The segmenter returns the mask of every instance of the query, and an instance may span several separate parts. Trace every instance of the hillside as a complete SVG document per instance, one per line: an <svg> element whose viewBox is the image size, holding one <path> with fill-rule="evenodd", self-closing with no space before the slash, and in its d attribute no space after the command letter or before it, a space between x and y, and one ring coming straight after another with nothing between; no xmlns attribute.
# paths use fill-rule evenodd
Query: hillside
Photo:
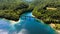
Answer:
<svg viewBox="0 0 60 34"><path fill-rule="evenodd" d="M5 18L9 20L11 20L18 21L21 14L28 11L32 11L35 6L34 7L34 3L33 5L32 2L25 0L0 0L0 18Z"/></svg>
<svg viewBox="0 0 60 34"><path fill-rule="evenodd" d="M55 29L59 29L60 27L59 28L60 22L60 0L29 0L31 1L25 0L0 0L0 18L5 18L9 20L11 20L18 21L21 14L22 14L28 11L32 11L32 14L37 18L41 20L45 23L47 24L51 24L52 23L57 24L57 28L56 26Z"/></svg>
<svg viewBox="0 0 60 34"><path fill-rule="evenodd" d="M33 12L32 12L35 17L41 20L46 24L51 24L52 23L56 25L55 28L55 29L59 29L60 28L59 25L56 24L60 24L60 0L45 0L45 1L40 3L34 8Z"/></svg>
<svg viewBox="0 0 60 34"><path fill-rule="evenodd" d="M33 10L29 8L29 4L28 4L24 2L22 2L20 0L17 1L18 0L0 0L0 18L5 18L11 20L18 21L21 14L30 10ZM19 1L20 1L21 2L17 2Z"/></svg>

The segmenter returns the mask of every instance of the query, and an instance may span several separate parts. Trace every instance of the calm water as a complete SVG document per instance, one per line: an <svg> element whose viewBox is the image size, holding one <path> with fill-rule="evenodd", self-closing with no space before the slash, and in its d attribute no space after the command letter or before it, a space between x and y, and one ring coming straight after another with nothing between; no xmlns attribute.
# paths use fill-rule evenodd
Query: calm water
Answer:
<svg viewBox="0 0 60 34"><path fill-rule="evenodd" d="M0 34L56 34L56 32L48 25L44 24L40 22L34 18L29 18L29 17L24 18L24 16L31 16L32 17L32 13L30 12L26 13L25 12L22 16L21 14L20 21L19 23L15 22L17 23L13 25L10 23L10 21L4 19L0 19Z"/></svg>

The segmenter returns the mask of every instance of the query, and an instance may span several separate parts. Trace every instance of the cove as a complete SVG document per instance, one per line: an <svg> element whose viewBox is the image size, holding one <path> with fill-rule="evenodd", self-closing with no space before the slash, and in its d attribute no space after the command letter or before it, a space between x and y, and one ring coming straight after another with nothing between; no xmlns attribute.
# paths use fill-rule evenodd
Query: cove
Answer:
<svg viewBox="0 0 60 34"><path fill-rule="evenodd" d="M13 34L55 34L57 33L53 30L55 29L53 29L48 25L44 24L36 19L35 18L31 18L27 17L26 18L23 16L28 16L33 17L32 14L32 12L27 12L23 14L22 14L20 18L19 17L20 22L13 25L12 26L9 20L1 19L0 20L0 33Z"/></svg>

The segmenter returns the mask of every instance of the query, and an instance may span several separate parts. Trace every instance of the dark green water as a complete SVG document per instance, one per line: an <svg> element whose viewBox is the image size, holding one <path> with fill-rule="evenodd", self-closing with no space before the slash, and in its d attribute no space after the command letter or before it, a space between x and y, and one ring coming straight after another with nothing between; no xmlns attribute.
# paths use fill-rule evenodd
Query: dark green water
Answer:
<svg viewBox="0 0 60 34"><path fill-rule="evenodd" d="M22 16L21 14L20 21L20 22L13 25L11 25L10 21L2 19L0 19L0 33L5 34L56 34L56 32L48 25L44 24L40 22L36 19L35 18L30 18L28 17L24 18L24 16L31 16L32 17L32 13L30 12L26 13L25 12Z"/></svg>

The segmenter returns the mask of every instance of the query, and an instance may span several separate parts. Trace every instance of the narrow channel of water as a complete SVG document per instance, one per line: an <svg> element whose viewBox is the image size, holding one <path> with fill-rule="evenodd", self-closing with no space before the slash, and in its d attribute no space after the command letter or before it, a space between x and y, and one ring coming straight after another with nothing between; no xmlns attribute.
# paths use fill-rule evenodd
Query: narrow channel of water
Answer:
<svg viewBox="0 0 60 34"><path fill-rule="evenodd" d="M15 22L17 23L13 25L11 25L10 21L4 19L0 19L0 33L3 33L6 34L4 33L9 34L56 34L56 32L48 25L42 23L38 21L34 18L29 18L30 17L24 18L24 16L31 16L32 17L32 13L30 12L29 12L27 13L22 14L20 18L20 22L19 23Z"/></svg>

